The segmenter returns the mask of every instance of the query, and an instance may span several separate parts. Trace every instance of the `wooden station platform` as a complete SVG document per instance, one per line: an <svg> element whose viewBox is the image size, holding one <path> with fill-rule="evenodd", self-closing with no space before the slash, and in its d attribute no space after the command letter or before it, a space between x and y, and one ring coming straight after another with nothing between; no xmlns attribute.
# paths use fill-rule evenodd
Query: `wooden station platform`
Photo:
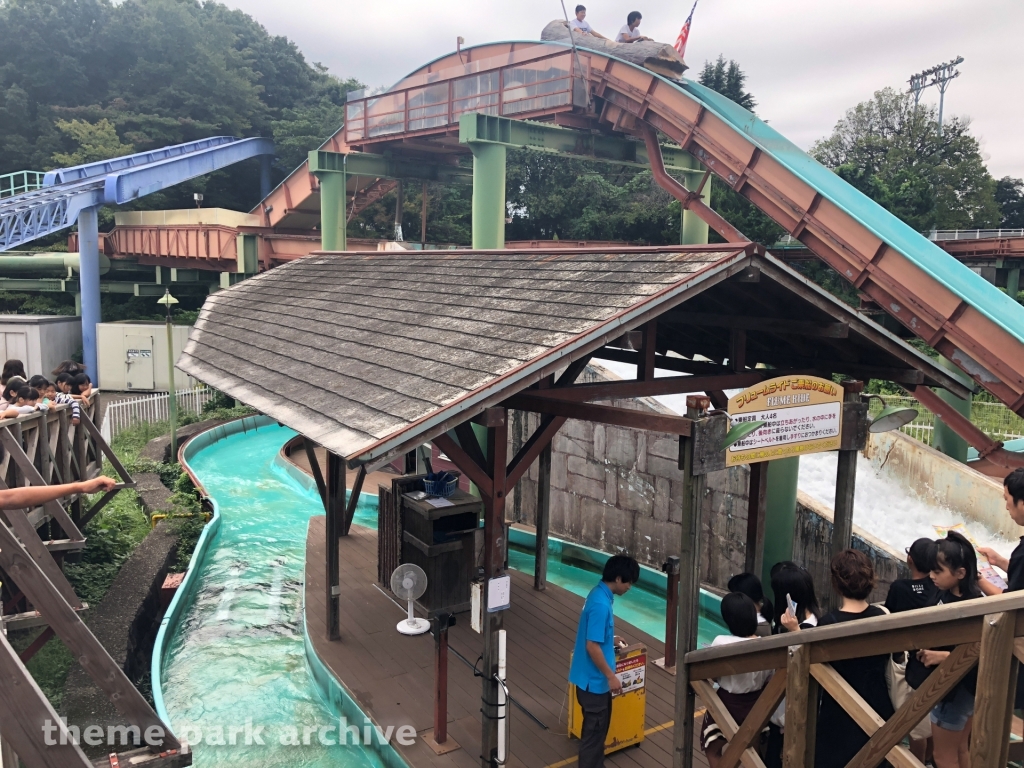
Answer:
<svg viewBox="0 0 1024 768"><path fill-rule="evenodd" d="M305 604L308 629L315 652L361 707L380 726L412 724L420 736L433 734L434 642L430 634L407 638L395 630L404 612L376 586L377 532L355 525L339 544L341 571L341 641L328 642L325 637L325 517L311 517L306 552ZM504 625L508 633L508 677L511 696L549 727L543 729L516 707L511 707L511 753L508 765L538 768L575 765L579 742L567 738L567 673L583 599L552 584L543 592L533 591L531 577L513 570L511 608L505 613ZM449 632L448 734L462 747L439 757L421 737L409 748L392 743L412 768L435 766L447 768L478 768L481 730L480 711L481 682L455 652L474 663L482 651L482 638L472 630L466 613ZM648 647L646 737L642 743L609 755L605 764L625 768L671 766L675 678L654 665L653 660L664 655L662 642L616 619L616 631L630 643L643 642ZM698 750L694 763L706 767L706 759Z"/></svg>

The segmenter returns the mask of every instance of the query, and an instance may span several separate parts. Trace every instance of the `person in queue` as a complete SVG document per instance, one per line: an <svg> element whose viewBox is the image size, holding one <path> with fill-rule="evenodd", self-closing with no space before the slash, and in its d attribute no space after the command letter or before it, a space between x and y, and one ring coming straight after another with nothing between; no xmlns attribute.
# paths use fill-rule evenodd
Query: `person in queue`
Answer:
<svg viewBox="0 0 1024 768"><path fill-rule="evenodd" d="M575 9L575 18L569 21L570 34L575 33L585 36L592 36L601 39L607 40L608 38L597 32L585 19L587 11L586 7L582 5L577 5Z"/></svg>
<svg viewBox="0 0 1024 768"><path fill-rule="evenodd" d="M977 672L974 668L931 710L933 757L936 768L970 768L969 743L973 717ZM931 577L938 591L934 605L945 605L982 597L978 578L977 559L973 545L962 535L951 530L945 538L937 541L934 559L930 565ZM919 688L938 665L948 657L954 646L932 649L922 649L911 655L907 663L906 677L908 684L915 689Z"/></svg>
<svg viewBox="0 0 1024 768"><path fill-rule="evenodd" d="M746 572L731 577L727 584L727 588L730 593L741 593L746 595L754 602L757 609L757 626L755 634L759 636L770 636L772 632L772 622L774 618L774 605L765 597L760 579L752 573Z"/></svg>
<svg viewBox="0 0 1024 768"><path fill-rule="evenodd" d="M841 606L820 618L819 627L886 615L882 608L869 604L868 598L878 582L870 560L864 553L853 549L846 549L834 556L830 564L832 587L841 598ZM823 692L819 709L816 742L815 768L839 768L847 765L867 742L870 737L830 694ZM888 720L894 713L886 678L886 670L889 664L889 653L834 661L832 667L868 705L883 719Z"/></svg>
<svg viewBox="0 0 1024 768"><path fill-rule="evenodd" d="M612 697L622 691L622 684L615 672L615 646L625 644L614 635L614 622L613 607L614 597L623 595L639 580L640 568L636 560L626 555L615 555L605 563L601 580L591 591L586 600L580 617L569 675L569 682L576 686L576 696L583 713L578 762L580 768L603 768L605 741L610 723Z"/></svg>
<svg viewBox="0 0 1024 768"><path fill-rule="evenodd" d="M641 13L637 11L632 11L627 16L627 24L621 28L615 39L617 43L633 43L652 40L651 38L641 35L638 28L642 19Z"/></svg>
<svg viewBox="0 0 1024 768"><path fill-rule="evenodd" d="M907 564L910 575L910 579L896 579L890 586L884 606L892 614L923 608L935 604L938 591L930 575L930 564L935 560L936 542L928 538L918 538L907 550ZM926 716L909 734L910 751L924 763L930 751L931 729L930 719ZM890 688L894 706L901 706L905 698L897 699L897 695L902 697L908 695L912 690L905 680L895 684L897 693Z"/></svg>
<svg viewBox="0 0 1024 768"><path fill-rule="evenodd" d="M1024 591L1024 535L1008 559L990 547L979 547L978 552L987 558L991 564L1003 570L1007 576L1007 586L1004 592ZM1007 511L1017 525L1024 527L1024 467L1015 469L1005 477L1003 485L1003 495ZM1014 709L1024 709L1024 675L1019 674L1014 705ZM979 586L986 595L1000 595L1003 591L985 579L979 579Z"/></svg>

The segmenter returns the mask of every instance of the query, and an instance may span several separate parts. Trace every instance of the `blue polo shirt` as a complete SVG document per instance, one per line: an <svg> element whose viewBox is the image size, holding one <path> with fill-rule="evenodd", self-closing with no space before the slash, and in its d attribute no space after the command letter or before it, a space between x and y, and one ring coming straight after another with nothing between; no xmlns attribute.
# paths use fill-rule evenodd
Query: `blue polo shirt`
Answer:
<svg viewBox="0 0 1024 768"><path fill-rule="evenodd" d="M603 582L599 582L588 595L580 618L569 676L569 681L582 689L592 693L607 693L610 689L608 680L591 659L586 647L587 641L593 641L600 645L609 668L615 670L613 601L614 597L608 586Z"/></svg>

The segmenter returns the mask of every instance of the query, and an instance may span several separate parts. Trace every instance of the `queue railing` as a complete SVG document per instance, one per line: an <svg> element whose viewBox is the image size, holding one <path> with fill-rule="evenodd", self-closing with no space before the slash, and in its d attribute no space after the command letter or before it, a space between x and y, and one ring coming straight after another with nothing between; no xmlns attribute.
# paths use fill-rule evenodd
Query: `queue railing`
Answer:
<svg viewBox="0 0 1024 768"><path fill-rule="evenodd" d="M686 706L692 716L695 696L706 707L728 741L718 768L762 768L765 764L756 749L757 741L782 699L786 699L783 764L787 768L810 768L814 763L820 690L829 693L868 737L867 742L845 768L874 768L886 760L896 768L923 768L923 764L900 743L973 668L978 668L970 758L972 768L1004 768L1007 764L1019 662L1024 659L1024 592L1003 595L823 627L689 652L680 671L691 691ZM954 647L950 654L887 721L875 712L831 664L841 660L938 647ZM712 685L716 677L766 670L774 673L746 719L739 725L731 716ZM688 730L683 755L692 755L692 731Z"/></svg>

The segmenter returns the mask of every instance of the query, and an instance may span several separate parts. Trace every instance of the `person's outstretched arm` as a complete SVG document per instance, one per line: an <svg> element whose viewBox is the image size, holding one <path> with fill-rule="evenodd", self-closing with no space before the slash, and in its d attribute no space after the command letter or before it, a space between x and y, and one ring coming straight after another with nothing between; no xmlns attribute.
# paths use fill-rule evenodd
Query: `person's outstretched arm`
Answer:
<svg viewBox="0 0 1024 768"><path fill-rule="evenodd" d="M90 494L102 491L112 490L117 484L115 480L104 475L91 480L60 485L54 485L34 486L4 490L0 490L0 508L7 509L32 508L71 494Z"/></svg>

